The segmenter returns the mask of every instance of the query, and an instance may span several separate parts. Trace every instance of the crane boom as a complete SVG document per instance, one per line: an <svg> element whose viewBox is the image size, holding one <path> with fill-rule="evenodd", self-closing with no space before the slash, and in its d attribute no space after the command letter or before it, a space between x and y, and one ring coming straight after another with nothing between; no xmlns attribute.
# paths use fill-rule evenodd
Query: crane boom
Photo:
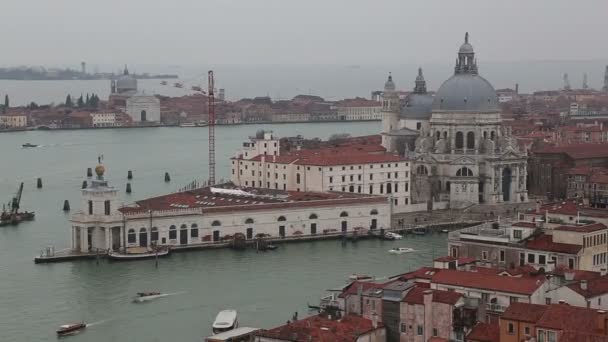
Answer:
<svg viewBox="0 0 608 342"><path fill-rule="evenodd" d="M15 197L13 198L13 202L11 206L11 211L14 215L15 214L18 212L22 195L24 184L25 183L21 182L17 193Z"/></svg>
<svg viewBox="0 0 608 342"><path fill-rule="evenodd" d="M209 130L209 178L208 182L210 186L215 184L215 120L215 111L214 88L214 74L212 70L208 70L208 91L207 95L208 99L208 110L209 122L208 126Z"/></svg>

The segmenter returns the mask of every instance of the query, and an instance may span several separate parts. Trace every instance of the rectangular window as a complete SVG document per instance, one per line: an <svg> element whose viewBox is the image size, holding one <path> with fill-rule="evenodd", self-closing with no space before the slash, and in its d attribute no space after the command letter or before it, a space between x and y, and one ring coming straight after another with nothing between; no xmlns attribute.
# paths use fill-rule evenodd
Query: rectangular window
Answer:
<svg viewBox="0 0 608 342"><path fill-rule="evenodd" d="M110 201L108 200L107 199L104 203L104 209L105 215L110 215L111 209Z"/></svg>
<svg viewBox="0 0 608 342"><path fill-rule="evenodd" d="M570 269L574 269L574 260L573 258L569 258L568 261L568 268Z"/></svg>
<svg viewBox="0 0 608 342"><path fill-rule="evenodd" d="M199 236L199 232L198 228L192 228L190 231L190 237L195 238Z"/></svg>
<svg viewBox="0 0 608 342"><path fill-rule="evenodd" d="M345 183L345 176L342 176L341 178L343 183L344 181Z"/></svg>
<svg viewBox="0 0 608 342"><path fill-rule="evenodd" d="M370 174L369 177L370 180L373 180L373 174Z"/></svg>
<svg viewBox="0 0 608 342"><path fill-rule="evenodd" d="M482 251L482 260L488 260L488 252L486 251Z"/></svg>
<svg viewBox="0 0 608 342"><path fill-rule="evenodd" d="M537 333L538 341L539 342L546 342L546 335L544 330L540 330L540 328Z"/></svg>
<svg viewBox="0 0 608 342"><path fill-rule="evenodd" d="M520 253L519 258L519 264L520 266L524 266L525 264L525 253Z"/></svg>
<svg viewBox="0 0 608 342"><path fill-rule="evenodd" d="M369 194L373 194L373 185L370 185L369 188Z"/></svg>
<svg viewBox="0 0 608 342"><path fill-rule="evenodd" d="M539 258L539 262L538 263L542 265L545 265L546 263L546 256L544 255L539 255L538 260Z"/></svg>
<svg viewBox="0 0 608 342"><path fill-rule="evenodd" d="M433 336L438 336L438 332L437 328L433 328Z"/></svg>
<svg viewBox="0 0 608 342"><path fill-rule="evenodd" d="M513 234L514 239L522 239L522 230L515 230L514 229Z"/></svg>
<svg viewBox="0 0 608 342"><path fill-rule="evenodd" d="M93 213L93 203L90 199L88 202L88 211L89 215L92 215Z"/></svg>
<svg viewBox="0 0 608 342"><path fill-rule="evenodd" d="M391 174L389 171L387 174L387 178L390 179L391 178Z"/></svg>
<svg viewBox="0 0 608 342"><path fill-rule="evenodd" d="M400 332L402 333L406 333L406 329L407 325L405 323L401 323L400 326Z"/></svg>
<svg viewBox="0 0 608 342"><path fill-rule="evenodd" d="M394 186L394 192L397 193L398 191L398 183L395 183Z"/></svg>
<svg viewBox="0 0 608 342"><path fill-rule="evenodd" d="M361 181L362 179L362 177L360 173L358 176L358 181Z"/></svg>
<svg viewBox="0 0 608 342"><path fill-rule="evenodd" d="M505 252L504 250L500 250L500 257L499 261L501 262L505 262Z"/></svg>
<svg viewBox="0 0 608 342"><path fill-rule="evenodd" d="M350 180L351 182L354 181L354 175L350 175Z"/></svg>
<svg viewBox="0 0 608 342"><path fill-rule="evenodd" d="M528 253L528 263L533 263L531 264L535 263L535 254L530 253L529 255Z"/></svg>
<svg viewBox="0 0 608 342"><path fill-rule="evenodd" d="M553 331L547 331L547 342L556 342L556 333Z"/></svg>
<svg viewBox="0 0 608 342"><path fill-rule="evenodd" d="M333 183L333 177L330 176L329 179L329 183Z"/></svg>
<svg viewBox="0 0 608 342"><path fill-rule="evenodd" d="M296 183L299 184L300 184L300 175L298 172L296 175Z"/></svg>
<svg viewBox="0 0 608 342"><path fill-rule="evenodd" d="M530 335L530 327L528 326L527 325L524 329L524 333L527 335Z"/></svg>
<svg viewBox="0 0 608 342"><path fill-rule="evenodd" d="M514 335L514 327L513 323L509 322L508 325L508 334L512 335L513 333Z"/></svg>
<svg viewBox="0 0 608 342"><path fill-rule="evenodd" d="M420 325L418 325L417 328L417 335L421 336L422 334L423 336L423 327Z"/></svg>

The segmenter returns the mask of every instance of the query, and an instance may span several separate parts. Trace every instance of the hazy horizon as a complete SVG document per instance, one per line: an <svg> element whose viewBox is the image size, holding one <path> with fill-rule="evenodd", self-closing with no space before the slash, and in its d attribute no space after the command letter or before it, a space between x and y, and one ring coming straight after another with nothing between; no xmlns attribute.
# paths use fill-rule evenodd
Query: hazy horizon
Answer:
<svg viewBox="0 0 608 342"><path fill-rule="evenodd" d="M127 1L111 0L84 5L82 1L62 0L42 2L7 0L2 5L3 15L0 28L4 33L0 65L79 65L80 61L87 61L91 65L113 65L112 70L121 65L218 65L376 65L410 63L418 64L451 63L466 31L470 33L480 64L492 62L519 62L608 60L608 45L603 44L608 27L608 1L591 1L550 0L497 2L484 0L449 2L438 0L419 1L385 0L372 2L363 0L300 1L276 0L180 0L169 2L134 0Z"/></svg>

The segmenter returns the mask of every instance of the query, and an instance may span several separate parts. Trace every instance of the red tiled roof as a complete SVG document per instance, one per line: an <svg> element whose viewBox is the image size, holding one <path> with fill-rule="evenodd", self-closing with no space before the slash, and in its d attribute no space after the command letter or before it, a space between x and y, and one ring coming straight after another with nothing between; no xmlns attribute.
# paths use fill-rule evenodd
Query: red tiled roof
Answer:
<svg viewBox="0 0 608 342"><path fill-rule="evenodd" d="M597 322L597 310L573 306L566 304L554 304L548 306L541 318L537 321L536 326L540 328L546 328L550 329L577 332L582 332L591 333L595 331Z"/></svg>
<svg viewBox="0 0 608 342"><path fill-rule="evenodd" d="M519 222L513 223L512 226L515 227L533 228L536 228L536 224L532 222L529 222L521 221Z"/></svg>
<svg viewBox="0 0 608 342"><path fill-rule="evenodd" d="M216 212L254 210L262 210L274 208L309 207L355 203L370 203L375 201L382 202L386 200L382 197L373 198L368 195L364 196L360 194L329 192L320 193L312 192L283 191L251 188L238 188L226 184L216 186L227 189L242 190L255 196L245 196L213 192L210 187L169 194L136 201L135 205L118 209L123 213L128 214L144 213L149 210L156 211L167 211L183 209L199 209L206 212Z"/></svg>
<svg viewBox="0 0 608 342"><path fill-rule="evenodd" d="M566 202L553 203L549 203L542 206L535 212L539 214L543 214L546 212L556 214L575 216L580 213L580 216L595 217L608 217L608 209L602 209L590 208L577 205L577 203L573 201L564 201Z"/></svg>
<svg viewBox="0 0 608 342"><path fill-rule="evenodd" d="M440 269L429 267L422 267L414 271L403 274L399 276L399 279L404 281L408 280L425 279L430 280L434 277L433 276L442 271L444 270Z"/></svg>
<svg viewBox="0 0 608 342"><path fill-rule="evenodd" d="M599 173L597 174L593 174L590 179L591 183L604 184L608 184L608 173Z"/></svg>
<svg viewBox="0 0 608 342"><path fill-rule="evenodd" d="M573 280L588 280L595 279L601 277L601 274L598 272L579 270L568 269L565 265L557 265L551 273L551 274L559 276L564 276L565 272L570 272L574 274Z"/></svg>
<svg viewBox="0 0 608 342"><path fill-rule="evenodd" d="M597 144L583 143L581 144L572 144L560 146L551 146L542 148L534 153L539 154L549 154L564 153L574 159L600 158L604 157L608 157L608 144Z"/></svg>
<svg viewBox="0 0 608 342"><path fill-rule="evenodd" d="M583 290L581 287L581 283L574 283L566 286L586 298L590 298L594 297L608 293L608 276L604 276L599 278L588 280L586 280L587 284L587 289Z"/></svg>
<svg viewBox="0 0 608 342"><path fill-rule="evenodd" d="M546 305L530 304L526 303L514 302L516 303L511 303L507 309L503 314L501 318L507 320L520 321L532 323L536 323L540 319L547 309L549 307Z"/></svg>
<svg viewBox="0 0 608 342"><path fill-rule="evenodd" d="M451 305L455 305L464 295L460 293L440 290L432 290L428 288L424 287L416 286L408 292L402 301L411 304L416 304L420 305L424 304L424 292L428 291L432 291L432 301L436 303L441 303Z"/></svg>
<svg viewBox="0 0 608 342"><path fill-rule="evenodd" d="M582 247L581 245L570 244L562 243L553 243L553 236L544 234L541 234L532 240L526 241L526 248L534 250L539 250L544 251L561 253L570 254L578 254Z"/></svg>
<svg viewBox="0 0 608 342"><path fill-rule="evenodd" d="M498 323L489 324L487 323L480 322L474 326L470 333L466 337L468 342L473 340L477 342L500 342L500 332Z"/></svg>
<svg viewBox="0 0 608 342"><path fill-rule="evenodd" d="M582 226L560 226L556 228L555 229L555 230L564 231L579 232L586 233L593 232L606 229L607 228L604 224L598 223L594 223L596 224L590 224Z"/></svg>
<svg viewBox="0 0 608 342"><path fill-rule="evenodd" d="M513 293L527 295L531 295L545 282L541 279L524 277L520 278L500 276L493 274L486 274L477 272L473 272L450 270L442 270L433 277L432 282L437 284L457 286L471 288L491 290L509 293Z"/></svg>
<svg viewBox="0 0 608 342"><path fill-rule="evenodd" d="M430 338L429 338L428 342L449 342L449 340L444 338L438 337L432 337Z"/></svg>
<svg viewBox="0 0 608 342"><path fill-rule="evenodd" d="M565 332L560 335L559 340L561 342L608 342L608 335L595 334L579 332Z"/></svg>
<svg viewBox="0 0 608 342"><path fill-rule="evenodd" d="M263 330L255 335L264 337L296 342L307 342L311 341L320 342L355 342L362 335L383 327L382 323L378 323L378 328L374 328L371 320L353 315L347 315L339 320L331 320L321 315L316 315L268 330Z"/></svg>

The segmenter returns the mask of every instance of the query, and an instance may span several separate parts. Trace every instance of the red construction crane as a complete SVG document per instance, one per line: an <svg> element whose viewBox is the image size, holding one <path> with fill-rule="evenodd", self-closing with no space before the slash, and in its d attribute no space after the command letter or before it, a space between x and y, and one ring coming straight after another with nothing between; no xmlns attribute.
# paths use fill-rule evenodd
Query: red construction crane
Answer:
<svg viewBox="0 0 608 342"><path fill-rule="evenodd" d="M208 73L208 117L209 139L209 178L208 182L210 186L215 184L215 111L214 88L214 75L212 70L209 70Z"/></svg>

